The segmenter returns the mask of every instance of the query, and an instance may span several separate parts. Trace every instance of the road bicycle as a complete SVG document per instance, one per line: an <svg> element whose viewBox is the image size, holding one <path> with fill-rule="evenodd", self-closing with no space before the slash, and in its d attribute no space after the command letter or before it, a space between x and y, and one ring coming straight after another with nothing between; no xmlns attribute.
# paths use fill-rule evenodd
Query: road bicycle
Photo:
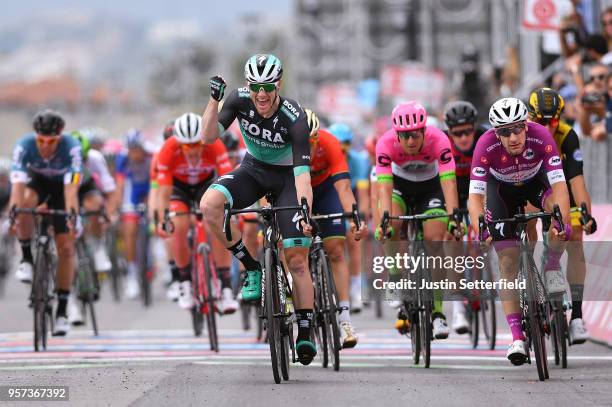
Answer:
<svg viewBox="0 0 612 407"><path fill-rule="evenodd" d="M211 351L219 352L219 343L216 319L217 308L216 303L219 299L221 290L204 225L201 211L193 208L188 211L170 211L166 209L164 216L164 230L169 233L173 233L174 225L171 219L180 216L193 216L188 233L188 238L191 249L191 274L194 304L191 310L191 316L194 333L197 338L202 335L205 319L207 327Z"/></svg>
<svg viewBox="0 0 612 407"><path fill-rule="evenodd" d="M551 333L550 321L550 307L542 273L537 268L534 260L526 227L528 222L533 219L542 219L545 234L549 229L553 218L558 224L563 225L563 220L558 205L554 206L552 214L544 211L533 213L524 213L524 204L520 204L517 208L514 216L506 219L498 219L485 222L483 215L479 217L479 241L483 241L483 231L488 227L503 223L516 225L516 236L519 240L519 259L518 275L519 281L525 281L525 289L521 289L519 297L522 319L523 330L526 336L527 349L533 351L539 380L543 381L549 378L548 366L546 352L545 336ZM527 360L531 364L531 353L528 351Z"/></svg>
<svg viewBox="0 0 612 407"><path fill-rule="evenodd" d="M317 221L352 218L359 229L361 223L357 207L355 203L351 212L321 215L315 215L311 217L313 229L313 240L309 252L309 265L313 283L315 299L314 304L313 332L315 341L319 348L319 356L323 367L327 368L330 361L335 371L339 371L340 359L339 353L341 349L339 325L338 320L338 296L334 279L329 262L323 246L323 241L319 233Z"/></svg>
<svg viewBox="0 0 612 407"><path fill-rule="evenodd" d="M230 203L225 203L223 230L228 241L232 241L230 221L232 215L243 213L256 213L260 215L263 223L264 237L263 247L264 255L262 278L262 292L260 304L260 317L264 319L267 338L269 344L273 376L275 383L280 384L281 378L285 381L289 379L289 362L296 363L296 356L293 335L293 327L296 317L288 301L292 294L285 269L279 257L278 246L280 234L275 214L282 211L296 211L301 214L303 219L309 221L307 201L303 198L300 206L276 206L272 194L267 192L266 197L269 204L259 209L248 209L232 210Z"/></svg>

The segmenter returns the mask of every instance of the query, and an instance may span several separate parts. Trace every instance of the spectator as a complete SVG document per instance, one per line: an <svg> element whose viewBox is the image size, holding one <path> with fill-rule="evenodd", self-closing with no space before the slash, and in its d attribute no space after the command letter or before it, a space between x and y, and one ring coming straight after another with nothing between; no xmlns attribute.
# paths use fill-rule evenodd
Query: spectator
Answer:
<svg viewBox="0 0 612 407"><path fill-rule="evenodd" d="M577 105L578 117L578 122L580 130L580 134L585 137L591 137L595 141L601 141L605 139L606 135L604 119L606 118L607 102L607 92L604 94L592 80L584 86L583 93ZM608 75L608 83L610 77Z"/></svg>
<svg viewBox="0 0 612 407"><path fill-rule="evenodd" d="M588 35L586 31L582 17L577 8L579 4L579 0L573 0L573 12L564 17L560 25L560 40L561 50L563 57L568 58L573 55L579 53L581 47L584 43Z"/></svg>
<svg viewBox="0 0 612 407"><path fill-rule="evenodd" d="M608 45L608 50L612 49L612 6L606 8L602 14L601 19L601 26L603 31L602 34L606 38Z"/></svg>
<svg viewBox="0 0 612 407"><path fill-rule="evenodd" d="M584 44L586 60L601 63L607 64L602 61L604 57L608 54L608 44L606 40L602 35L598 34L594 34L587 37ZM584 56L583 58L583 62L586 62Z"/></svg>

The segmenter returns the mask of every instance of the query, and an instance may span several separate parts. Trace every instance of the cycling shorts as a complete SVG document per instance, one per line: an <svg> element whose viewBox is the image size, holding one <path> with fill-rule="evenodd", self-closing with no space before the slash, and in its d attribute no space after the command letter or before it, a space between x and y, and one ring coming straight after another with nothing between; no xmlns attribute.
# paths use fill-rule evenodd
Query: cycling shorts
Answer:
<svg viewBox="0 0 612 407"><path fill-rule="evenodd" d="M88 196L92 194L102 194L95 181L92 177L90 177L79 186L78 193L78 197L80 205L82 206L84 199Z"/></svg>
<svg viewBox="0 0 612 407"><path fill-rule="evenodd" d="M26 186L35 191L38 196L38 205L45 203L49 209L65 210L64 187L63 181L54 181L35 173L30 173L30 179ZM65 217L53 216L52 219L52 223L55 233L58 234L66 233L69 231Z"/></svg>
<svg viewBox="0 0 612 407"><path fill-rule="evenodd" d="M148 195L149 189L149 184L133 184L131 180L128 177L125 181L125 187L124 191L123 198L122 212L127 213L134 213L138 205L145 203Z"/></svg>
<svg viewBox="0 0 612 407"><path fill-rule="evenodd" d="M550 187L543 172L541 172L527 183L522 185L514 185L503 183L491 176L487 181L487 186L485 216L488 223L495 219L508 218L514 216L518 207L525 202L528 202L539 209L543 210L545 200L550 195L551 191ZM494 241L501 241L505 240L516 241L516 225L512 224L498 223L487 228Z"/></svg>
<svg viewBox="0 0 612 407"><path fill-rule="evenodd" d="M409 181L399 177L393 176L393 191L392 200L400 205L402 209L402 213L406 215L408 207L414 207L417 214L423 213L428 214L440 213L447 214L446 210L444 196L439 178L435 177L430 180L418 182ZM446 222L446 218L440 220Z"/></svg>
<svg viewBox="0 0 612 407"><path fill-rule="evenodd" d="M321 215L337 213L342 213L343 211L339 197L330 176L324 181L313 189L313 206L312 213ZM323 239L334 237L339 237L344 238L346 234L346 229L344 219L340 218L331 220L327 219L323 220L318 220L317 223L320 229L320 234Z"/></svg>
<svg viewBox="0 0 612 407"><path fill-rule="evenodd" d="M204 193L213 182L214 178L210 177L202 182L193 185L182 182L176 179L173 179L172 193L170 199L173 210L186 211L190 210L191 207L199 208L200 201ZM177 205L180 201L183 205ZM175 209L180 208L182 209Z"/></svg>
<svg viewBox="0 0 612 407"><path fill-rule="evenodd" d="M220 177L209 187L223 193L233 209L241 209L246 208L265 196L267 192L271 192L276 206L299 206L295 185L295 177L293 173L293 167L288 167L267 164L257 160L247 153L241 166L231 172ZM277 212L276 217L285 248L298 247L309 247L312 240L304 235L300 227L300 211L283 211Z"/></svg>

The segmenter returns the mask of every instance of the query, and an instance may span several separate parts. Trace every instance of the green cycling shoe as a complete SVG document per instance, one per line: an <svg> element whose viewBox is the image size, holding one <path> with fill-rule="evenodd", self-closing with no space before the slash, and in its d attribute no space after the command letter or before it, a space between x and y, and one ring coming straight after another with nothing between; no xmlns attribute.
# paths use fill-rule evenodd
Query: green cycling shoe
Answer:
<svg viewBox="0 0 612 407"><path fill-rule="evenodd" d="M243 286L241 290L242 296L242 301L258 301L261 297L261 290L262 270L252 270L246 272Z"/></svg>
<svg viewBox="0 0 612 407"><path fill-rule="evenodd" d="M296 344L296 350L299 362L303 365L309 365L317 354L317 350L315 344L310 340L298 340Z"/></svg>

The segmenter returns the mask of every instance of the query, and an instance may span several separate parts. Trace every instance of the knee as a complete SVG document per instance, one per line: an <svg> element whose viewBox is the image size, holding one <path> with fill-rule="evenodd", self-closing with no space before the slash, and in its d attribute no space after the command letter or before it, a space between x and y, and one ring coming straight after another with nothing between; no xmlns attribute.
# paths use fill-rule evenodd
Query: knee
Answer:
<svg viewBox="0 0 612 407"><path fill-rule="evenodd" d="M290 270L291 274L297 277L304 275L307 273L306 261L305 257L301 256L294 255L287 258L287 262L289 270Z"/></svg>
<svg viewBox="0 0 612 407"><path fill-rule="evenodd" d="M330 245L326 249L327 255L331 262L335 263L342 262L345 260L343 239Z"/></svg>
<svg viewBox="0 0 612 407"><path fill-rule="evenodd" d="M216 199L214 195L210 194L205 194L202 199L200 203L200 209L205 219L209 222L213 222L219 219L222 214L224 201L219 199Z"/></svg>
<svg viewBox="0 0 612 407"><path fill-rule="evenodd" d="M75 252L73 243L69 241L66 242L58 243L57 248L58 258L72 258Z"/></svg>

